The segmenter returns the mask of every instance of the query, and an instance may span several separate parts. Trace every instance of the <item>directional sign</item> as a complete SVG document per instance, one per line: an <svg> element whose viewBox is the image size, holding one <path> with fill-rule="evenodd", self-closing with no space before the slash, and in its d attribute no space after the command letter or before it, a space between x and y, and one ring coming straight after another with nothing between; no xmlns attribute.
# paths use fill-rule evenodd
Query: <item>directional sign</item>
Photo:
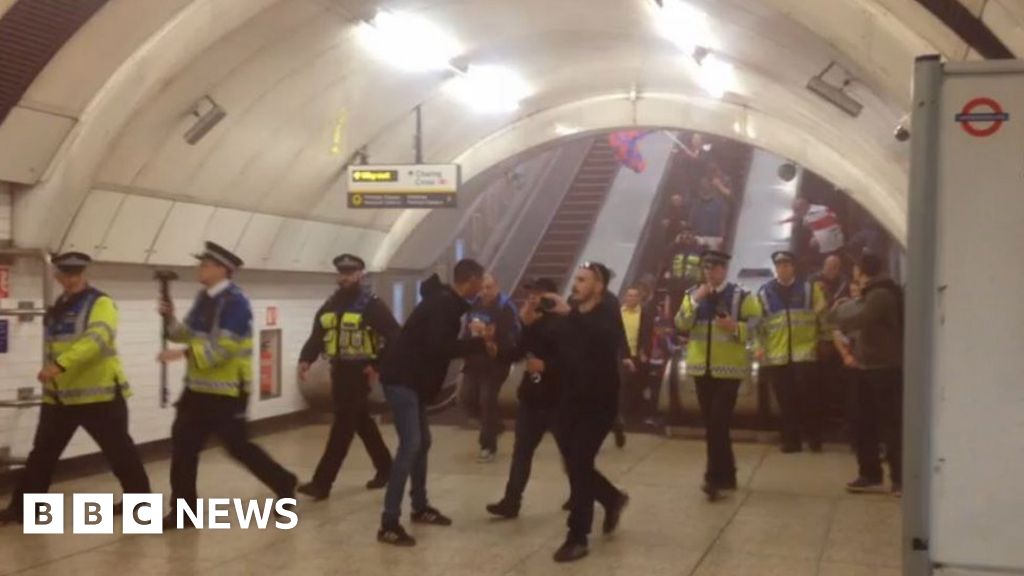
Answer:
<svg viewBox="0 0 1024 576"><path fill-rule="evenodd" d="M355 209L366 208L370 209L393 208L456 208L456 197L461 181L460 166L452 164L440 165L372 165L350 166L347 173L348 207Z"/></svg>

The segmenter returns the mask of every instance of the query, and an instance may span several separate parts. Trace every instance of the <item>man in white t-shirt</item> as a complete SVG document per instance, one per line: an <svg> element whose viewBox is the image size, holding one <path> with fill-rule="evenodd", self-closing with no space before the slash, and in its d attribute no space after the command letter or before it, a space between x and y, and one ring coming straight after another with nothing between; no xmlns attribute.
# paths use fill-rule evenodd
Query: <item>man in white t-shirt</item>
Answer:
<svg viewBox="0 0 1024 576"><path fill-rule="evenodd" d="M835 253L844 247L844 237L838 217L829 206L812 204L806 198L796 198L793 204L793 215L780 223L798 222L811 233L810 244L823 256Z"/></svg>

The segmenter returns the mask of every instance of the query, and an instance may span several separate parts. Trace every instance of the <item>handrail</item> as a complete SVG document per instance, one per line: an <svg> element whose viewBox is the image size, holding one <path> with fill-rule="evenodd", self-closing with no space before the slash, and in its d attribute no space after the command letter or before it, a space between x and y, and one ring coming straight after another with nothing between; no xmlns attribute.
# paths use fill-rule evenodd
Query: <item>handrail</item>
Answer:
<svg viewBox="0 0 1024 576"><path fill-rule="evenodd" d="M50 280L49 268L50 262L50 255L45 249L14 248L0 248L0 258L6 257L21 258L25 257L38 259L42 265L41 281L42 287L42 308L0 310L0 316L33 317L42 315L53 302L53 290ZM47 356L45 339L41 344L41 358L44 363Z"/></svg>

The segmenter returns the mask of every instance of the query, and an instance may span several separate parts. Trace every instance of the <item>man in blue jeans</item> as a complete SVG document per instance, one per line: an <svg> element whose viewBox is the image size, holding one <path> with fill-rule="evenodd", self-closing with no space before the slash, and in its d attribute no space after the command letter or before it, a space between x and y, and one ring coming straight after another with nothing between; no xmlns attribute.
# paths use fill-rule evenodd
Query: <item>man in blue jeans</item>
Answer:
<svg viewBox="0 0 1024 576"><path fill-rule="evenodd" d="M460 340L461 318L470 308L470 303L480 292L483 282L484 271L480 263L467 259L455 264L452 286L442 284L436 274L424 281L420 290L422 300L413 311L395 340L385 353L380 372L385 396L392 410L399 441L385 497L385 505L377 538L379 542L397 546L413 546L417 543L400 524L401 506L407 479L411 477L412 523L450 527L452 521L430 505L426 493L427 457L432 442L424 407L438 394L443 385L450 361L459 357L488 354L493 357L497 354L497 345L480 337Z"/></svg>

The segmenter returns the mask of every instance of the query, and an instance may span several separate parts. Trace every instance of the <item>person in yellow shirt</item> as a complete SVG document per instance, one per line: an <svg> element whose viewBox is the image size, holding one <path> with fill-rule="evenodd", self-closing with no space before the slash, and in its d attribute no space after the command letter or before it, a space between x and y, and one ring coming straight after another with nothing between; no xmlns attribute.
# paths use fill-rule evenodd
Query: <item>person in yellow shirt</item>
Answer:
<svg viewBox="0 0 1024 576"><path fill-rule="evenodd" d="M742 380L750 376L751 360L747 347L752 335L747 323L760 319L761 311L757 298L736 284L727 282L728 267L731 255L718 251L706 251L702 258L705 283L693 288L685 295L676 319L677 329L689 333L686 356L686 375L695 378L699 404L705 425L708 460L702 489L710 501L717 500L722 491L734 490L737 485L735 460L730 437L731 420Z"/></svg>
<svg viewBox="0 0 1024 576"><path fill-rule="evenodd" d="M649 310L642 305L642 293L639 286L632 286L623 295L622 305L620 310L625 331L628 349L628 361L623 363L623 372L621 380L619 417L613 428L616 444L620 448L624 447L626 440L624 430L625 418L639 415L643 401L644 377L648 351L653 329L653 320Z"/></svg>
<svg viewBox="0 0 1024 576"><path fill-rule="evenodd" d="M84 272L92 260L87 254L71 252L53 257L52 262L56 269L55 278L64 292L47 312L43 323L47 359L37 378L42 385L43 401L32 449L8 507L0 513L0 524L22 521L24 493L47 493L59 458L79 427L83 427L99 446L126 493L149 493L150 484L136 447L128 431L128 413L125 399L131 394L116 348L118 313L113 299L89 284Z"/></svg>

